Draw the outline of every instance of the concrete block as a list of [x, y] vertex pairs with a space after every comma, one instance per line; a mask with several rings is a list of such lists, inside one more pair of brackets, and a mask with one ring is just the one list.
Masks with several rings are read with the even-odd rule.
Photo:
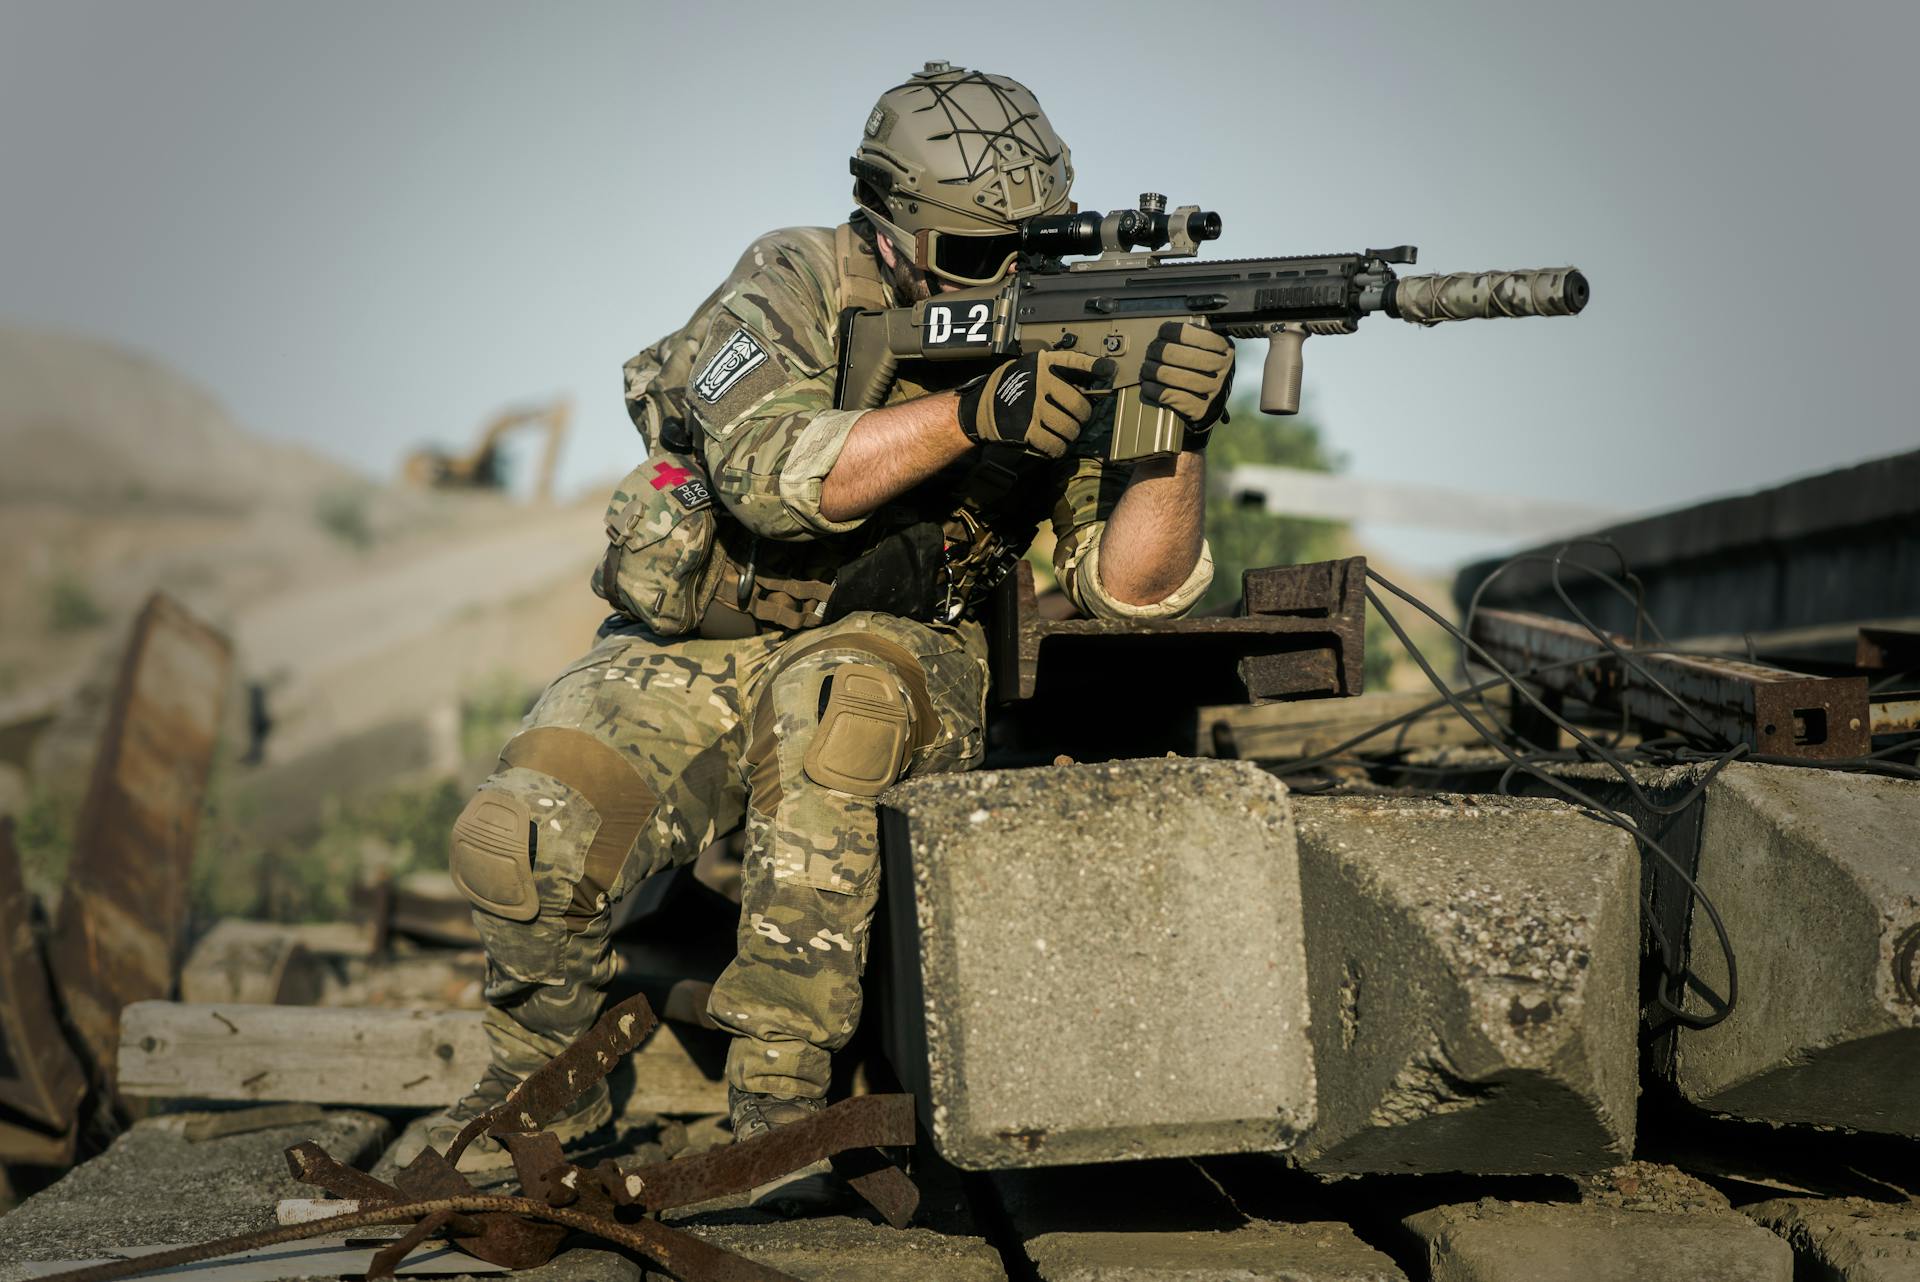
[[70, 1260], [118, 1247], [196, 1242], [275, 1226], [274, 1206], [282, 1198], [311, 1196], [314, 1190], [291, 1179], [283, 1150], [303, 1140], [315, 1140], [341, 1161], [365, 1167], [385, 1144], [389, 1129], [384, 1119], [362, 1112], [335, 1112], [316, 1122], [284, 1126], [200, 1142], [189, 1141], [175, 1128], [143, 1124], [122, 1135], [104, 1152], [76, 1168], [0, 1220], [0, 1282], [31, 1275], [12, 1266], [32, 1260]]
[[1645, 1282], [1666, 1277], [1695, 1282], [1793, 1282], [1793, 1252], [1730, 1207], [1724, 1197], [1705, 1184], [1670, 1168], [1638, 1161], [1583, 1184], [1579, 1203], [1504, 1202], [1492, 1199], [1440, 1207], [1410, 1216], [1403, 1223], [1427, 1249], [1431, 1282]]
[[1405, 1276], [1388, 1257], [1363, 1243], [1346, 1224], [1322, 1221], [1299, 1224], [1250, 1223], [1231, 1230], [1139, 1233], [1128, 1231], [1041, 1234], [1024, 1242], [1028, 1256], [1042, 1282], [1247, 1282], [1250, 1278], [1288, 1282], [1404, 1282]]
[[1285, 1148], [1311, 1119], [1313, 1094], [1296, 860], [1286, 789], [1251, 763], [1158, 760], [937, 776], [909, 782], [887, 793], [883, 822], [891, 950], [887, 1042], [896, 1067], [920, 1100], [922, 1120], [947, 1160], [973, 1170]]
[[[1706, 794], [1700, 832], [1698, 880], [1719, 908], [1734, 946], [1740, 979], [1739, 1002], [1731, 1017], [1712, 1029], [1679, 1033], [1674, 1054], [1674, 1081], [1685, 1098], [1709, 1110], [1760, 1120], [1841, 1126], [1920, 1137], [1920, 1092], [1913, 1089], [1920, 1056], [1920, 781], [1787, 767], [1735, 764], [1714, 779]], [[1725, 992], [1725, 965], [1698, 913], [1691, 935], [1691, 966], [1714, 990]]]
[[1732, 1211], [1656, 1214], [1571, 1204], [1482, 1202], [1441, 1208], [1409, 1218], [1406, 1225], [1428, 1243], [1431, 1282], [1641, 1282], [1661, 1278], [1686, 1279], [1690, 1282], [1793, 1282], [1793, 1256], [1784, 1243]]
[[1313, 1206], [1290, 1207], [1287, 1220], [1269, 1220], [1243, 1212], [1211, 1173], [1190, 1162], [1156, 1162], [1071, 1170], [1004, 1172], [992, 1176], [992, 1186], [1013, 1237], [1019, 1240], [1033, 1274], [1042, 1282], [1247, 1282], [1251, 1279], [1276, 1279], [1288, 1282], [1405, 1282], [1405, 1276], [1389, 1257], [1363, 1242], [1347, 1224], [1318, 1213]]
[[1320, 1172], [1556, 1173], [1598, 1169], [1622, 1161], [1632, 1147], [1637, 1084], [1639, 861], [1631, 838], [1560, 803], [1506, 798], [1295, 797], [1305, 918], [1319, 1119], [1293, 1150], [1303, 1167]]
[[1741, 1210], [1757, 1223], [1783, 1237], [1797, 1257], [1804, 1277], [1829, 1282], [1911, 1282], [1920, 1276], [1920, 1206], [1869, 1201], [1861, 1198], [1823, 1199], [1786, 1198], [1744, 1206]]
[[[676, 1224], [720, 1246], [806, 1282], [1005, 1282], [1006, 1274], [998, 1253], [980, 1237], [946, 1235], [923, 1228], [895, 1229], [861, 1219], [838, 1217], [777, 1221], [748, 1212], [735, 1213], [742, 1223]], [[651, 1270], [644, 1275], [652, 1282], [666, 1282], [671, 1275]]]

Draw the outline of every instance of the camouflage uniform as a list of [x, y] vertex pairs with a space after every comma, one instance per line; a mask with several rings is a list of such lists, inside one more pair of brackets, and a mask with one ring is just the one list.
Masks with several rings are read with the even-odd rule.
[[[977, 622], [927, 623], [866, 610], [817, 624], [834, 570], [916, 515], [951, 513], [956, 476], [939, 477], [869, 517], [836, 522], [819, 511], [821, 485], [862, 411], [833, 409], [836, 317], [857, 290], [884, 289], [863, 240], [808, 227], [762, 237], [686, 327], [627, 366], [629, 408], [650, 446], [673, 419], [697, 424], [698, 447], [719, 501], [720, 604], [746, 601], [761, 623], [755, 636], [667, 639], [615, 615], [593, 649], [548, 688], [459, 822], [454, 837], [455, 874], [474, 901], [489, 960], [486, 1025], [499, 1063], [523, 1075], [591, 1024], [615, 968], [610, 942], [611, 906], [645, 877], [689, 860], [744, 820], [749, 834], [737, 955], [714, 987], [709, 1013], [737, 1036], [728, 1059], [729, 1082], [748, 1091], [807, 1098], [825, 1093], [831, 1055], [854, 1032], [879, 873], [875, 797], [899, 776], [972, 767], [982, 758], [987, 677], [983, 632]], [[1126, 477], [1101, 461], [1097, 432], [1026, 484], [1034, 527], [1050, 506], [1058, 540], [1054, 557], [1063, 589], [1083, 612], [1102, 617], [1167, 617], [1189, 608], [1212, 576], [1209, 556], [1166, 602], [1138, 608], [1111, 599], [1098, 585], [1099, 534]], [[894, 402], [949, 387], [978, 370], [949, 367], [928, 384], [902, 378]]]

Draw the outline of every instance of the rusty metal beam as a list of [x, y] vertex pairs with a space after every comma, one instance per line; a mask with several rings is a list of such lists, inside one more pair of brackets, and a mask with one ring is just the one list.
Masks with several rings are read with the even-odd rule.
[[[913, 1096], [905, 1094], [857, 1096], [834, 1105], [813, 1117], [780, 1128], [760, 1137], [694, 1156], [627, 1170], [636, 1204], [653, 1213], [750, 1190], [809, 1164], [853, 1150], [913, 1145], [916, 1133]], [[889, 1176], [867, 1181], [879, 1197], [872, 1199], [887, 1218], [912, 1216], [913, 1206], [889, 1202], [900, 1185]], [[874, 1174], [878, 1167], [849, 1164], [846, 1174], [857, 1183]]]
[[1920, 733], [1920, 692], [1903, 692], [1873, 699], [1870, 705], [1870, 719], [1871, 733], [1875, 736], [1893, 736]]
[[1920, 672], [1920, 627], [1911, 628], [1880, 626], [1861, 626], [1858, 630], [1854, 665], [1864, 670], [1886, 672]]
[[50, 967], [91, 1070], [109, 1089], [114, 1081], [119, 1011], [131, 1002], [169, 997], [183, 938], [194, 840], [229, 680], [231, 649], [229, 641], [164, 594], [154, 594], [141, 611], [127, 649], [81, 816], [57, 922], [50, 945]]
[[[1608, 654], [1595, 655], [1601, 644], [1583, 626], [1544, 615], [1484, 609], [1474, 617], [1471, 637], [1499, 663], [1517, 674], [1544, 667], [1527, 679], [1547, 690], [1683, 734], [1716, 736], [1727, 744], [1746, 744], [1759, 755], [1827, 761], [1860, 756], [1871, 750], [1867, 680], [1856, 677], [1819, 677], [1737, 660], [1634, 648], [1623, 638], [1611, 639], [1646, 671], [1643, 677]], [[1647, 678], [1662, 684], [1687, 705], [1685, 712]]]
[[1109, 683], [1129, 682], [1135, 696], [1144, 682], [1179, 686], [1187, 705], [1358, 695], [1363, 688], [1365, 559], [1356, 558], [1247, 571], [1243, 577], [1243, 607], [1240, 616], [1131, 621], [1044, 618], [1037, 604], [1031, 567], [1022, 562], [999, 589], [991, 641], [995, 696], [1004, 702], [1053, 693], [1088, 677]]

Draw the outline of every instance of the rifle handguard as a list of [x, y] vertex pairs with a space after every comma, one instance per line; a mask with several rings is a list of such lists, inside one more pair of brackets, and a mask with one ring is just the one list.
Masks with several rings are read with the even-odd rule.
[[1565, 268], [1413, 276], [1401, 276], [1394, 284], [1387, 310], [1411, 323], [1429, 326], [1450, 320], [1571, 316], [1582, 311], [1589, 298], [1589, 284], [1580, 270]]

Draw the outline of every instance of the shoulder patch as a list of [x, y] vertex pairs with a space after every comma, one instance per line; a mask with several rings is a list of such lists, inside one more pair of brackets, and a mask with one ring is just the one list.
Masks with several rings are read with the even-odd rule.
[[744, 327], [738, 327], [696, 374], [693, 388], [695, 395], [708, 404], [716, 404], [744, 377], [767, 362], [769, 354]]

